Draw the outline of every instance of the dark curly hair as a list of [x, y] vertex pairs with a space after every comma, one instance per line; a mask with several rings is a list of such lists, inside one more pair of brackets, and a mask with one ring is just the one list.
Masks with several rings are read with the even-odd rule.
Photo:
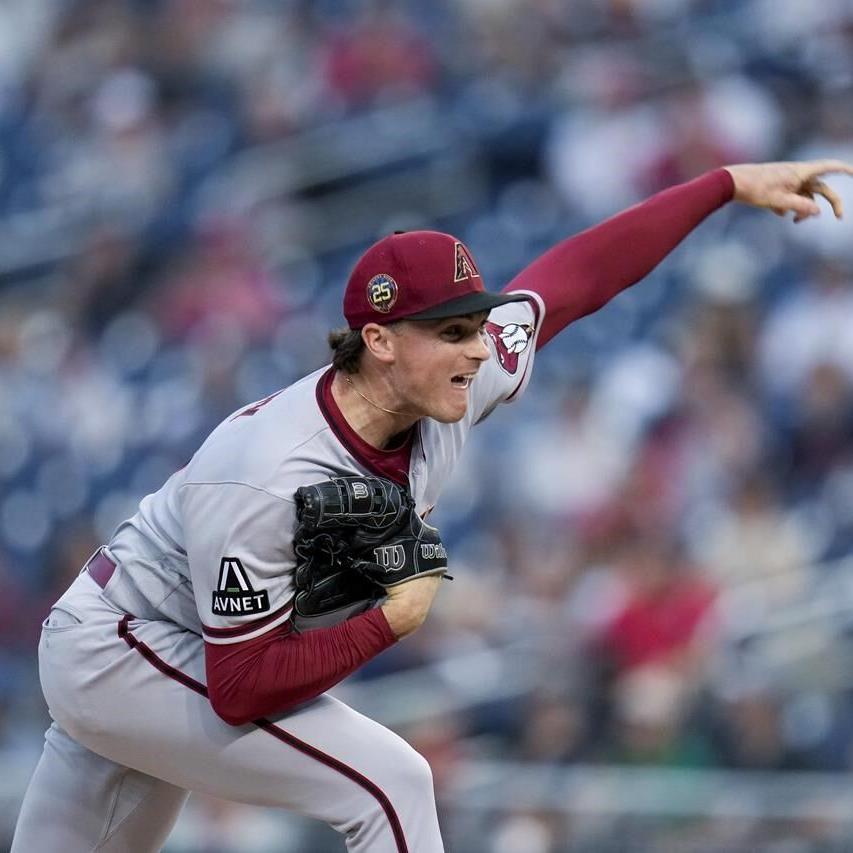
[[361, 335], [361, 330], [355, 330], [347, 328], [330, 331], [328, 341], [333, 353], [332, 365], [335, 369], [350, 374], [354, 374], [358, 372], [360, 364], [361, 356], [365, 349], [365, 345]]

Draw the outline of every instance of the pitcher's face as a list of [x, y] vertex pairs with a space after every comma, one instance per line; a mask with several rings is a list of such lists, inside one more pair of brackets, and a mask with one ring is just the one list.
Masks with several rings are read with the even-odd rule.
[[401, 409], [445, 423], [453, 423], [463, 418], [468, 408], [470, 385], [480, 367], [491, 355], [485, 339], [485, 325], [488, 312], [431, 321], [403, 321], [396, 325], [393, 334], [394, 361], [389, 367], [391, 380]]

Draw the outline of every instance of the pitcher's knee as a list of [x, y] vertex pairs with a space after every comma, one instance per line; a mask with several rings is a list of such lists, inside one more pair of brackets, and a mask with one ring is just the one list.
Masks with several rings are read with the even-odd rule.
[[420, 798], [426, 798], [431, 801], [433, 794], [433, 777], [431, 767], [425, 758], [412, 747], [405, 745], [405, 749], [399, 750], [392, 756], [390, 766], [390, 780], [387, 784], [391, 786], [390, 793], [392, 797], [402, 795], [410, 795]]

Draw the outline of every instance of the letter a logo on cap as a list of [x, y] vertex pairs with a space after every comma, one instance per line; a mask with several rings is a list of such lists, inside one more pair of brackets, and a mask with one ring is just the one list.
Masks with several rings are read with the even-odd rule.
[[474, 262], [465, 246], [460, 242], [455, 242], [455, 271], [454, 282], [458, 282], [466, 278], [481, 277]]

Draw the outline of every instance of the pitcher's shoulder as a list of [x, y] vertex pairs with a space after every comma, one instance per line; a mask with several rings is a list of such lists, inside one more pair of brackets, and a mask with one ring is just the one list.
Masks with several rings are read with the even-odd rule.
[[233, 482], [268, 486], [272, 479], [279, 479], [288, 461], [298, 456], [297, 450], [329, 427], [316, 402], [315, 387], [323, 371], [318, 371], [294, 384], [239, 409], [226, 418], [208, 437], [185, 468], [183, 480], [186, 484], [208, 482]]

